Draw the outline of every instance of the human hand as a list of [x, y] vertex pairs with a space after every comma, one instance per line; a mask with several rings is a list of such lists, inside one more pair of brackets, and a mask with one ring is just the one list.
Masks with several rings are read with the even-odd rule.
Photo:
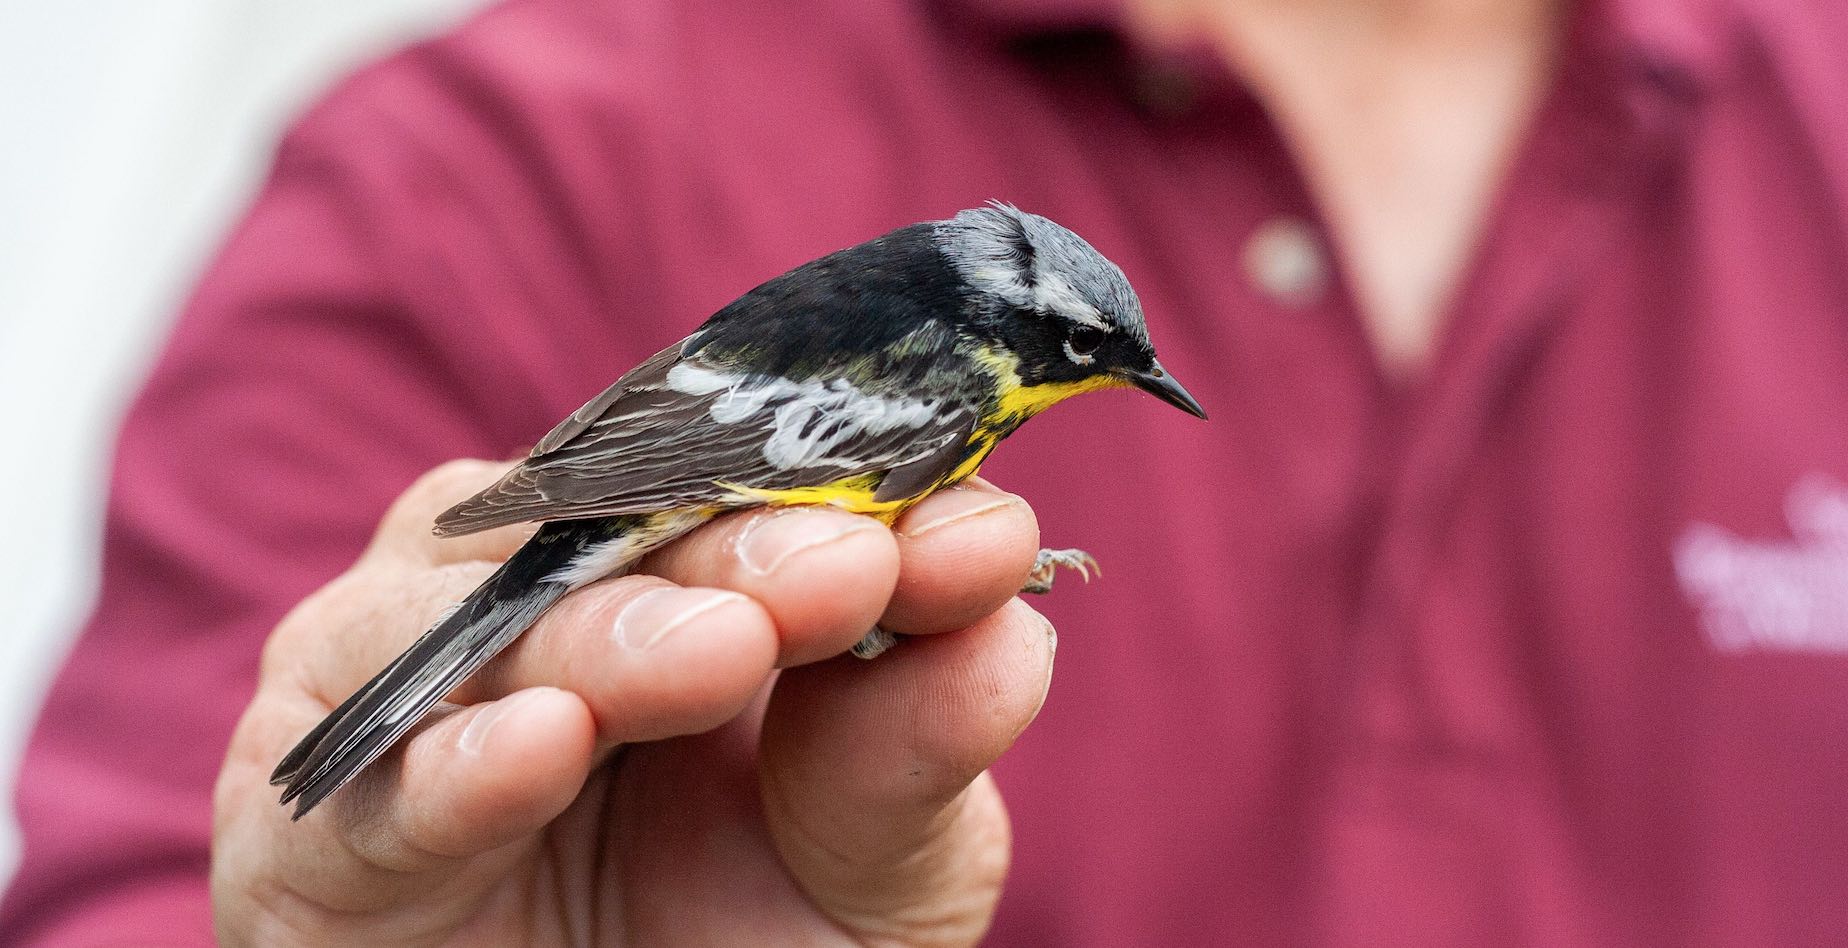
[[[257, 692], [237, 728], [215, 792], [212, 888], [219, 937], [231, 944], [972, 944], [987, 928], [1009, 857], [1009, 824], [987, 768], [1036, 714], [1049, 683], [1054, 638], [1048, 623], [1014, 597], [1035, 558], [1038, 529], [1021, 499], [977, 481], [927, 498], [890, 530], [869, 519], [830, 510], [759, 511], [723, 517], [647, 557], [639, 574], [595, 583], [568, 596], [384, 758], [299, 824], [277, 802], [267, 774], [290, 745], [492, 571], [532, 530], [515, 527], [444, 541], [429, 534], [434, 515], [498, 477], [504, 466], [472, 461], [444, 464], [399, 499], [361, 560], [286, 616], [264, 649]], [[871, 663], [838, 656], [874, 624], [916, 636]]]

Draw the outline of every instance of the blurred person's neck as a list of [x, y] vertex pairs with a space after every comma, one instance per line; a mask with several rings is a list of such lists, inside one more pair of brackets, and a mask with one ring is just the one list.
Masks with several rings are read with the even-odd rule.
[[1552, 72], [1565, 0], [1131, 0], [1131, 17], [1136, 29], [1156, 41], [1206, 42], [1219, 52], [1260, 98], [1294, 151], [1311, 190], [1327, 220], [1380, 362], [1391, 376], [1413, 377], [1427, 364], [1451, 298], [1465, 271], [1496, 189]]

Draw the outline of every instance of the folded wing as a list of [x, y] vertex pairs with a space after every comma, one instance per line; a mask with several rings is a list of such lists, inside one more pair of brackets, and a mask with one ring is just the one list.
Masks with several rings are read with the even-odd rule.
[[438, 517], [438, 535], [459, 535], [513, 523], [645, 513], [680, 507], [724, 504], [737, 497], [731, 486], [778, 490], [831, 483], [846, 478], [955, 459], [955, 446], [968, 438], [979, 413], [979, 382], [955, 372], [915, 372], [905, 384], [869, 391], [853, 379], [868, 376], [841, 368], [802, 380], [752, 373], [706, 351], [682, 357], [687, 343], [677, 343], [640, 365], [549, 433], [528, 459], [492, 487]]

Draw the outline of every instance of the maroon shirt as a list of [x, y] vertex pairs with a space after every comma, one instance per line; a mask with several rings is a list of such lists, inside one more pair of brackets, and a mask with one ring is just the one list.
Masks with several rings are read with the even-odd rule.
[[1042, 718], [998, 769], [1017, 828], [1017, 856], [993, 940], [1008, 945], [1350, 943], [1789, 944], [1837, 941], [1848, 928], [1848, 79], [1848, 16], [1829, 5], [1717, 2], [1700, 15], [1648, 0], [1594, 5], [1577, 16], [1552, 90], [1495, 203], [1426, 378], [1398, 386], [1379, 374], [1339, 267], [1319, 266], [1324, 227], [1274, 126], [1228, 74], [1195, 57], [1138, 50], [1091, 10], [1013, 5], [521, 0], [360, 74], [305, 117], [282, 145], [274, 177], [198, 292], [123, 433], [108, 516], [103, 596], [32, 741], [19, 792], [26, 861], [0, 918], [0, 940], [74, 944], [207, 939], [208, 796], [232, 724], [251, 693], [260, 642], [285, 609], [351, 562], [387, 501], [425, 468], [456, 455], [505, 456], [742, 290], [803, 260], [910, 222], [1002, 197], [1073, 227], [1122, 264], [1140, 291], [1165, 361], [1213, 413], [1207, 425], [1133, 394], [1089, 396], [1034, 422], [1000, 451], [987, 473], [1035, 502], [1047, 543], [1088, 547], [1108, 573], [1038, 602], [1062, 628], [1059, 672]]

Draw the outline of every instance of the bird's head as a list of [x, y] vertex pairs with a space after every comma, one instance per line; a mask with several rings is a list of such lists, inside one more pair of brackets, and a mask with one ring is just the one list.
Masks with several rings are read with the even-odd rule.
[[1122, 271], [1078, 235], [1048, 219], [999, 202], [965, 211], [935, 225], [934, 240], [973, 293], [970, 328], [1016, 357], [1022, 384], [1075, 383], [1101, 378], [1134, 385], [1198, 417], [1206, 417], [1198, 402], [1160, 365], [1149, 337], [1139, 300]]

